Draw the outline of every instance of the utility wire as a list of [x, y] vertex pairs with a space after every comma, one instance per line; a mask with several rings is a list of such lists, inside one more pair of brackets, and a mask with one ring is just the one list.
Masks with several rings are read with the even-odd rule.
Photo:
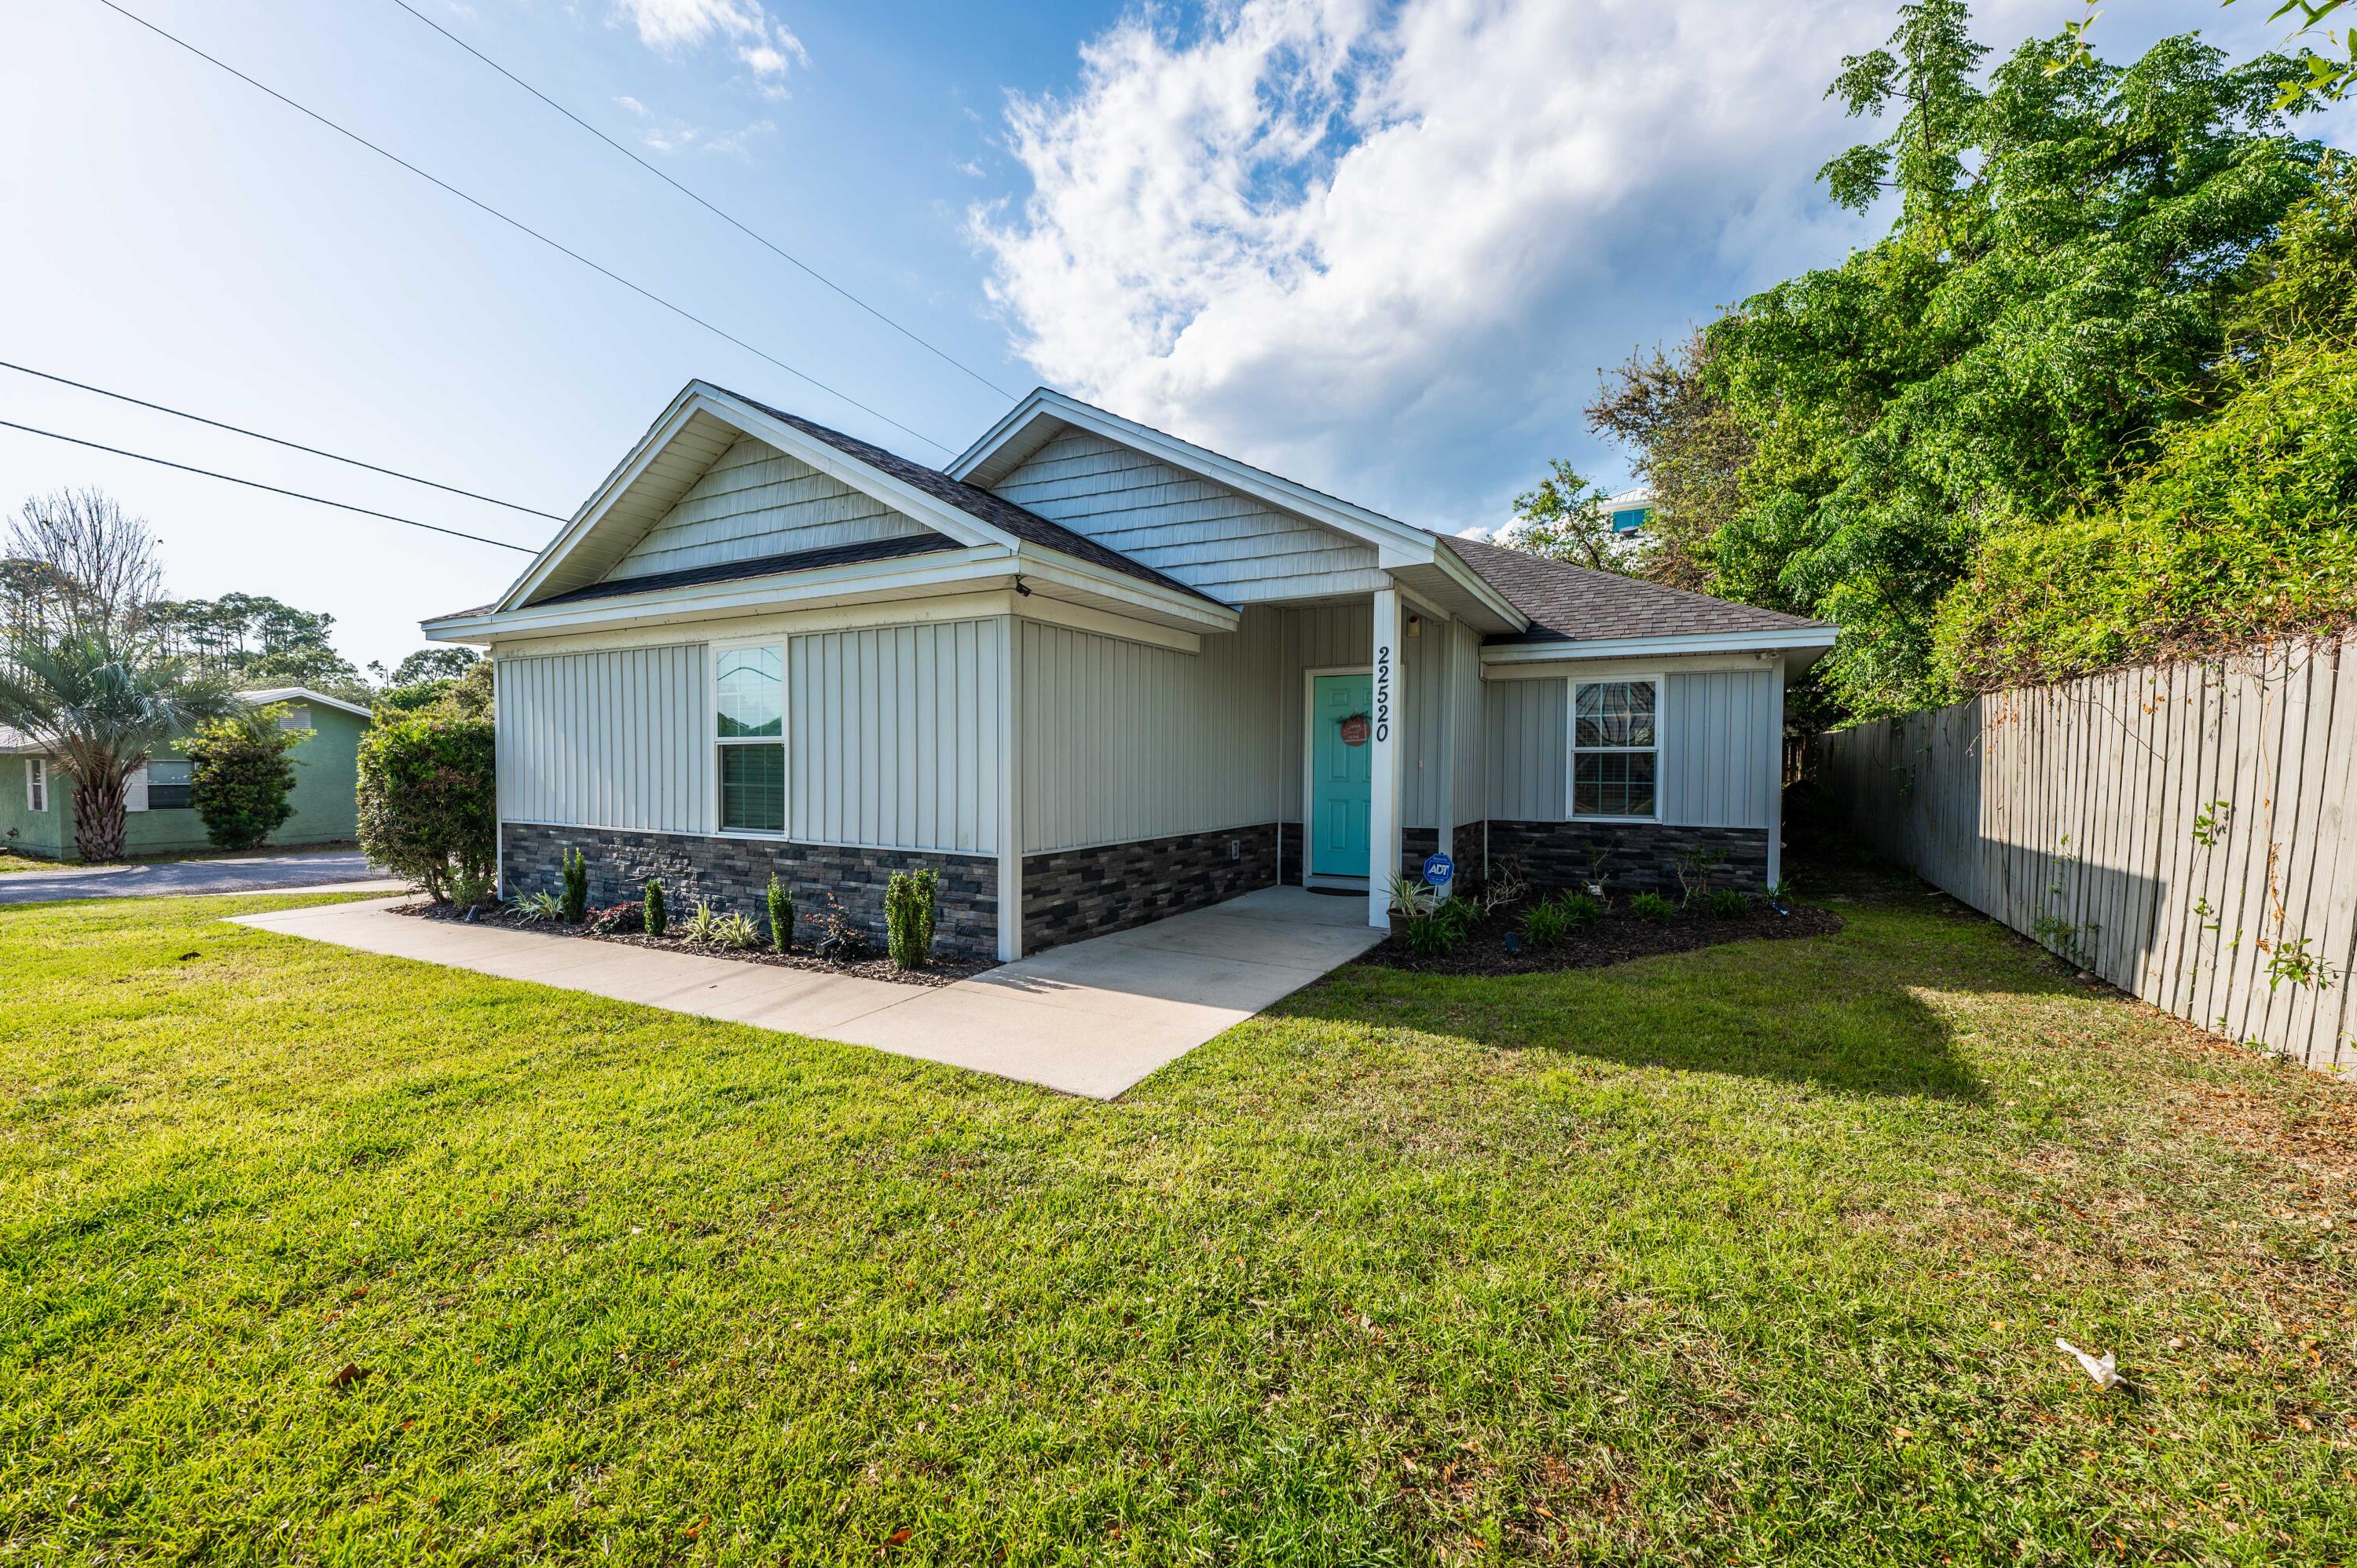
[[5, 360], [0, 359], [0, 370], [11, 371], [300, 452], [472, 499], [560, 522], [570, 521], [567, 517], [474, 492], [217, 420]]
[[1017, 396], [820, 273], [739, 220], [519, 76], [404, 0], [392, 0], [393, 4], [525, 91], [832, 292], [995, 392], [1011, 399]]
[[948, 455], [958, 450], [882, 413], [573, 249], [404, 159], [369, 139], [270, 87], [112, 0], [98, 3], [424, 180], [694, 325], [753, 354], [799, 380]]
[[0, 428], [15, 430], [233, 484], [477, 542], [530, 554], [539, 553], [533, 548], [277, 487], [148, 455], [1, 419]]

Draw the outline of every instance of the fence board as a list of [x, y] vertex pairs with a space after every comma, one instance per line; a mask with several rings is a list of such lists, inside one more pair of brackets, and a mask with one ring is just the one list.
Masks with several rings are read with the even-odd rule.
[[1964, 901], [2169, 1012], [2322, 1069], [2357, 1077], [2357, 1012], [2347, 980], [2357, 961], [2357, 845], [2343, 846], [2357, 820], [2357, 637], [2273, 644], [2227, 660], [2160, 664], [2035, 689], [1990, 693], [1942, 710], [1870, 723], [1818, 737], [1817, 775], [1867, 843]]

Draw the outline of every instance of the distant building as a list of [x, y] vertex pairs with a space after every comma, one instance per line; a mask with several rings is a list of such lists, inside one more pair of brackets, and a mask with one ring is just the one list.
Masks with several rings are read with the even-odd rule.
[[1605, 504], [1614, 534], [1634, 533], [1642, 528], [1653, 513], [1653, 501], [1649, 489], [1638, 488], [1612, 496]]

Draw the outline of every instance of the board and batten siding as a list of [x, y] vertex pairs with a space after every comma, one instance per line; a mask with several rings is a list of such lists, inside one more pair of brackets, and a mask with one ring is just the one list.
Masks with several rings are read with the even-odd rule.
[[[1659, 721], [1661, 821], [1681, 826], [1768, 828], [1775, 824], [1781, 754], [1779, 670], [1668, 671], [1663, 676]], [[1488, 755], [1488, 816], [1507, 822], [1568, 820], [1568, 682], [1566, 677], [1497, 679], [1487, 682], [1482, 703]], [[1617, 671], [1598, 671], [1597, 679], [1620, 679]]]
[[614, 580], [924, 533], [927, 527], [876, 499], [749, 435], [732, 444], [607, 575]]
[[713, 747], [707, 734], [708, 660], [705, 645], [694, 644], [501, 659], [497, 663], [497, 797], [502, 821], [688, 833], [711, 832], [714, 808]]
[[932, 624], [886, 627], [798, 635], [787, 640], [789, 833], [797, 842], [981, 854], [997, 851], [999, 707], [1007, 623], [1002, 617]]
[[1273, 613], [1246, 613], [1235, 633], [1204, 637], [1196, 655], [1028, 619], [1020, 622], [1021, 814], [1026, 853], [1126, 843], [1269, 822], [1276, 818], [1273, 748], [1276, 743], [1279, 620]]
[[996, 493], [1231, 605], [1334, 593], [1368, 592], [1385, 585], [1374, 549], [1091, 433], [1069, 429], [1045, 443], [993, 488]]

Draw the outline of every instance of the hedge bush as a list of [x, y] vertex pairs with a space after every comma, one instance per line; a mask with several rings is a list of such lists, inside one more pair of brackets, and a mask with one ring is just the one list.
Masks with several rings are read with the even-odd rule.
[[277, 719], [284, 708], [275, 706], [204, 722], [186, 747], [191, 768], [190, 803], [203, 823], [209, 842], [225, 851], [256, 849], [294, 814], [291, 794], [296, 781], [296, 765], [287, 754], [314, 732], [278, 729]]
[[475, 902], [490, 895], [496, 869], [495, 731], [490, 720], [439, 714], [384, 718], [363, 737], [359, 753], [359, 836], [371, 858], [415, 883], [437, 902]]

